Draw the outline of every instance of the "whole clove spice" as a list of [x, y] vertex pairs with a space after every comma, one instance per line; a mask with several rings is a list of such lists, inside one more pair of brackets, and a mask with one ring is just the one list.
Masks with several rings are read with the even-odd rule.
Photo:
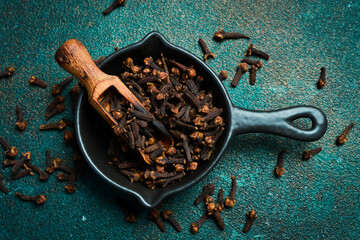
[[249, 70], [249, 80], [251, 85], [254, 85], [256, 81], [256, 73], [258, 69], [255, 65], [252, 65]]
[[182, 229], [180, 224], [179, 223], [175, 218], [173, 215], [173, 211], [169, 210], [163, 210], [161, 213], [161, 215], [164, 219], [165, 220], [169, 221], [174, 227], [177, 232], [181, 232]]
[[255, 65], [259, 70], [263, 65], [261, 61], [257, 61], [252, 59], [246, 58], [245, 58], [241, 60], [242, 63], [246, 63], [251, 66], [251, 65]]
[[237, 32], [226, 32], [222, 29], [214, 33], [214, 39], [221, 42], [222, 41], [226, 39], [242, 39], [240, 38], [250, 39], [250, 37], [241, 33]]
[[149, 211], [149, 219], [153, 220], [157, 226], [161, 231], [161, 232], [165, 232], [166, 230], [165, 226], [161, 219], [160, 215], [160, 211], [156, 208], [155, 208]]
[[228, 75], [227, 71], [223, 70], [222, 70], [218, 76], [218, 78], [222, 81], [226, 80], [228, 76]]
[[17, 129], [20, 131], [24, 131], [27, 125], [27, 124], [24, 118], [20, 108], [18, 107], [16, 107], [17, 120], [16, 125], [15, 123]]
[[256, 218], [258, 217], [255, 211], [256, 210], [251, 210], [246, 214], [247, 220], [244, 227], [243, 232], [245, 233], [249, 232]]
[[310, 150], [305, 150], [303, 153], [303, 159], [306, 160], [310, 159], [311, 158], [316, 154], [322, 151], [322, 147], [317, 147], [317, 148]]
[[340, 145], [344, 144], [347, 140], [348, 139], [348, 135], [351, 130], [355, 125], [355, 123], [350, 123], [345, 129], [342, 134], [337, 137], [337, 144]]
[[285, 170], [284, 165], [284, 154], [286, 151], [285, 149], [280, 152], [279, 151], [277, 162], [277, 164], [274, 170], [274, 175], [275, 173], [276, 177], [278, 177], [282, 176]]
[[43, 81], [39, 79], [34, 76], [32, 76], [29, 80], [29, 84], [31, 85], [38, 86], [42, 88], [46, 88], [47, 86], [47, 84]]
[[25, 163], [27, 167], [28, 167], [33, 170], [39, 174], [39, 179], [43, 181], [49, 180], [48, 179], [49, 175], [40, 168], [37, 166], [36, 166], [30, 162], [26, 162], [28, 163]]
[[232, 208], [234, 205], [236, 201], [235, 199], [237, 188], [237, 182], [235, 176], [232, 176], [231, 178], [232, 182], [232, 186], [231, 191], [228, 197], [225, 198], [225, 206], [229, 208]]
[[62, 120], [59, 121], [54, 123], [48, 123], [40, 126], [40, 130], [64, 130], [62, 129], [66, 128], [67, 124]]
[[246, 51], [245, 56], [255, 56], [268, 60], [270, 56], [266, 53], [257, 49], [256, 49], [252, 46], [254, 45], [250, 43], [248, 47], [247, 52]]
[[326, 83], [326, 71], [325, 67], [323, 67], [319, 70], [321, 70], [321, 73], [319, 79], [317, 83], [317, 87], [320, 89], [324, 87]]
[[45, 154], [46, 160], [46, 171], [49, 173], [53, 173], [54, 171], [53, 161], [52, 160], [50, 150], [46, 150], [46, 156]]
[[7, 188], [3, 182], [3, 177], [0, 173], [0, 188], [3, 193], [8, 194], [9, 192], [8, 188]]
[[38, 205], [44, 204], [46, 200], [46, 197], [44, 195], [30, 196], [16, 192], [16, 196], [20, 199], [24, 201], [32, 201]]
[[12, 180], [16, 180], [26, 176], [27, 174], [28, 176], [31, 172], [31, 170], [29, 169], [24, 169], [20, 171], [19, 171], [16, 173], [12, 175]]
[[124, 6], [126, 1], [127, 0], [114, 0], [112, 4], [103, 11], [103, 15], [108, 15], [110, 13], [115, 9], [121, 6]]
[[201, 203], [201, 202], [205, 200], [206, 196], [211, 195], [213, 195], [215, 190], [215, 185], [211, 183], [209, 184], [208, 184], [204, 186], [201, 194], [195, 199], [194, 204], [197, 205]]
[[0, 71], [0, 78], [2, 78], [12, 76], [15, 71], [15, 68], [13, 67], [6, 67], [4, 70]]
[[58, 114], [63, 112], [65, 110], [65, 106], [61, 103], [60, 103], [58, 104], [57, 104], [55, 108], [45, 117], [46, 119], [47, 120], [48, 120], [54, 116]]
[[18, 153], [18, 149], [16, 147], [12, 146], [10, 146], [10, 144], [2, 137], [0, 137], [0, 144], [3, 148], [5, 150], [5, 154], [7, 157], [14, 158], [16, 157]]
[[204, 59], [205, 61], [209, 59], [210, 58], [211, 58], [215, 59], [215, 55], [211, 52], [208, 46], [204, 40], [200, 38], [198, 41], [204, 53]]
[[208, 217], [208, 213], [207, 211], [205, 212], [204, 213], [199, 220], [191, 224], [190, 228], [192, 233], [193, 234], [194, 234], [198, 233], [200, 228], [207, 218]]
[[71, 82], [74, 78], [74, 76], [71, 76], [64, 79], [64, 80], [59, 83], [52, 86], [52, 95], [54, 95], [55, 96], [60, 94], [62, 90], [62, 88]]
[[238, 84], [243, 74], [244, 75], [248, 70], [248, 64], [244, 62], [243, 62], [238, 65], [237, 71], [231, 83], [231, 87], [235, 88]]
[[54, 99], [48, 106], [46, 110], [45, 117], [47, 117], [49, 113], [55, 109], [57, 104], [64, 102], [65, 98], [63, 96], [59, 95], [57, 95]]

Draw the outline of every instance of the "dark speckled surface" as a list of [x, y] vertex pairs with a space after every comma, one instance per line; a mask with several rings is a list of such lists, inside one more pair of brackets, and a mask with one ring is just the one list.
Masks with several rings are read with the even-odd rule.
[[[171, 42], [201, 56], [202, 52], [197, 43], [199, 37], [205, 38], [217, 58], [207, 63], [216, 71], [227, 70], [231, 80], [250, 40], [229, 41], [218, 43], [211, 40], [212, 35], [217, 29], [238, 30], [252, 37], [251, 43], [269, 53], [271, 57], [258, 72], [256, 86], [249, 86], [247, 74], [236, 89], [231, 89], [229, 80], [223, 82], [235, 105], [250, 109], [268, 110], [303, 104], [315, 105], [325, 111], [329, 122], [328, 131], [321, 140], [311, 143], [305, 143], [274, 136], [260, 134], [242, 135], [233, 139], [220, 162], [203, 181], [186, 191], [171, 197], [164, 202], [164, 208], [173, 209], [184, 230], [178, 234], [168, 224], [166, 233], [160, 233], [154, 224], [146, 218], [146, 212], [140, 213], [137, 224], [127, 224], [113, 199], [120, 194], [105, 183], [89, 168], [80, 178], [77, 191], [70, 196], [64, 192], [64, 183], [59, 183], [53, 174], [47, 183], [42, 183], [35, 177], [27, 177], [17, 181], [10, 181], [10, 169], [0, 169], [11, 192], [7, 195], [0, 193], [1, 219], [0, 235], [2, 239], [19, 239], [25, 236], [30, 239], [110, 239], [117, 238], [138, 239], [175, 238], [280, 239], [320, 239], [358, 239], [360, 234], [359, 129], [359, 81], [360, 7], [358, 1], [219, 1], [212, 3], [205, 1], [128, 1], [127, 5], [105, 17], [100, 13], [112, 1], [0, 1], [0, 43], [0, 68], [11, 65], [17, 69], [12, 78], [0, 80], [0, 134], [23, 151], [33, 151], [33, 162], [44, 168], [45, 150], [51, 148], [54, 156], [66, 159], [69, 164], [72, 156], [71, 148], [63, 145], [63, 132], [39, 132], [38, 127], [45, 122], [43, 115], [46, 107], [52, 99], [50, 87], [44, 89], [28, 86], [29, 77], [34, 75], [52, 85], [68, 75], [55, 63], [54, 52], [68, 38], [77, 38], [85, 44], [94, 58], [112, 53], [114, 47], [122, 47], [138, 41], [149, 32], [155, 30], [160, 32]], [[198, 219], [203, 211], [201, 206], [195, 207], [192, 202], [205, 183], [213, 182], [228, 195], [232, 174], [238, 177], [238, 200], [234, 208], [223, 212], [226, 228], [222, 233], [211, 219], [207, 221], [195, 237], [189, 233], [190, 223]], [[48, 200], [42, 207], [19, 201], [15, 196], [16, 191], [31, 194], [44, 193]], [[23, 134], [15, 130], [15, 108], [22, 104], [29, 127]], [[285, 158], [285, 174], [277, 180], [273, 175], [277, 154], [283, 147], [288, 149]], [[334, 143], [335, 138], [350, 121], [356, 123], [347, 143], [339, 148]], [[242, 233], [246, 212], [254, 207], [259, 217], [249, 234]], [[301, 151], [321, 145], [325, 150], [306, 163], [300, 159]], [[320, 92], [315, 86], [322, 66], [326, 66], [328, 83]], [[67, 98], [65, 116], [71, 119], [70, 102]], [[65, 96], [73, 83], [64, 90]]]

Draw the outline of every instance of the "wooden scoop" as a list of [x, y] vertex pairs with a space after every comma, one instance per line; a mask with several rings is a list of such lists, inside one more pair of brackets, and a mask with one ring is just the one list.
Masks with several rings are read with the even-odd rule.
[[[68, 72], [76, 77], [82, 85], [84, 85], [88, 93], [89, 101], [93, 107], [107, 122], [111, 126], [117, 125], [118, 123], [104, 107], [100, 103], [99, 99], [102, 94], [111, 87], [113, 87], [134, 106], [135, 109], [148, 114], [151, 114], [145, 110], [143, 105], [117, 76], [109, 75], [103, 72], [96, 66], [84, 45], [79, 41], [75, 39], [70, 39], [63, 44], [57, 51], [55, 55], [55, 59], [60, 66]], [[173, 140], [170, 134], [161, 123], [154, 118], [151, 122], [157, 131], [155, 135], [165, 146], [173, 145]], [[151, 161], [149, 155], [139, 150], [140, 154], [149, 165]]]

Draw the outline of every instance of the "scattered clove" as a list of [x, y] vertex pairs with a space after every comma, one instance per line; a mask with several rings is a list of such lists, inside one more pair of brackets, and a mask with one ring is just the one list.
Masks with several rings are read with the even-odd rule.
[[108, 15], [110, 13], [115, 9], [121, 6], [124, 6], [126, 1], [127, 0], [114, 0], [112, 4], [103, 11], [103, 15]]
[[48, 120], [54, 116], [64, 111], [65, 110], [65, 106], [61, 103], [57, 104], [55, 108], [45, 117], [46, 119], [47, 120]]
[[12, 146], [10, 146], [10, 144], [2, 137], [0, 137], [0, 144], [3, 148], [5, 150], [5, 154], [7, 157], [14, 158], [16, 157], [18, 153], [18, 149], [16, 147]]
[[236, 201], [235, 199], [237, 188], [237, 182], [235, 176], [232, 176], [231, 178], [232, 182], [232, 186], [231, 191], [228, 198], [227, 196], [225, 199], [225, 205], [226, 207], [231, 208], [233, 207]]
[[46, 199], [44, 195], [30, 196], [16, 192], [16, 196], [20, 199], [24, 201], [32, 201], [38, 205], [44, 204], [46, 200]]
[[250, 43], [248, 47], [248, 49], [246, 53], [245, 52], [245, 56], [256, 56], [267, 60], [269, 59], [269, 55], [268, 54], [264, 52], [254, 48], [252, 44]]
[[205, 200], [206, 196], [211, 195], [213, 195], [215, 190], [215, 185], [211, 183], [209, 184], [208, 184], [204, 186], [201, 194], [195, 199], [194, 204], [197, 205], [201, 203], [201, 202]]
[[337, 144], [339, 145], [343, 144], [347, 141], [348, 137], [348, 135], [351, 130], [355, 125], [355, 123], [350, 123], [345, 129], [342, 134], [337, 137]]
[[3, 193], [8, 194], [9, 192], [8, 188], [7, 188], [3, 182], [3, 177], [0, 173], [0, 188]]
[[16, 107], [17, 121], [15, 125], [16, 125], [16, 128], [20, 131], [24, 131], [27, 125], [26, 121], [25, 121], [22, 113], [20, 108], [18, 107]]
[[279, 151], [277, 162], [277, 164], [274, 170], [274, 175], [275, 173], [276, 177], [279, 177], [283, 175], [285, 169], [284, 166], [284, 154], [286, 151], [285, 149], [280, 152]]
[[61, 120], [58, 122], [52, 123], [48, 123], [40, 126], [40, 130], [61, 130], [65, 128], [66, 128], [67, 124], [66, 125], [65, 121]]
[[222, 29], [214, 33], [214, 39], [221, 42], [222, 41], [226, 39], [240, 39], [242, 38], [249, 39], [251, 38], [241, 33], [235, 32], [226, 32]]
[[13, 67], [6, 67], [4, 70], [0, 71], [0, 78], [9, 77], [7, 76], [12, 76], [15, 71], [15, 68]]
[[316, 154], [322, 151], [322, 147], [317, 147], [317, 148], [310, 150], [305, 150], [303, 153], [303, 159], [306, 160], [310, 159], [311, 158]]
[[243, 74], [245, 74], [248, 70], [248, 64], [244, 62], [243, 62], [238, 65], [237, 71], [231, 83], [231, 87], [235, 88], [238, 84]]
[[227, 71], [223, 70], [222, 70], [218, 76], [218, 78], [222, 81], [226, 80], [228, 76], [228, 75]]
[[50, 150], [46, 150], [46, 171], [49, 173], [53, 173], [54, 171], [54, 167], [53, 162], [51, 156]]
[[198, 232], [200, 228], [207, 218], [208, 217], [208, 213], [207, 211], [205, 212], [204, 213], [199, 220], [191, 224], [191, 227], [190, 227], [192, 234], [194, 234], [198, 233]]
[[165, 232], [166, 230], [165, 226], [161, 219], [160, 215], [160, 211], [156, 208], [155, 208], [149, 211], [149, 219], [153, 220], [157, 226], [161, 231], [161, 232]]
[[211, 52], [208, 46], [204, 40], [200, 38], [198, 41], [204, 53], [204, 59], [205, 61], [209, 59], [210, 58], [211, 58], [215, 59], [215, 55]]
[[177, 232], [181, 232], [182, 229], [180, 224], [179, 223], [175, 218], [173, 215], [173, 211], [169, 210], [164, 210], [161, 212], [161, 216], [166, 220], [170, 222], [174, 227]]
[[255, 65], [252, 65], [249, 70], [250, 75], [249, 80], [251, 85], [254, 85], [256, 81], [256, 73], [258, 69]]
[[55, 96], [60, 94], [62, 90], [62, 88], [71, 82], [74, 78], [74, 76], [69, 76], [71, 77], [68, 77], [59, 83], [52, 86], [52, 95], [54, 95]]
[[247, 220], [244, 227], [243, 232], [245, 233], [249, 232], [256, 218], [258, 217], [255, 211], [256, 210], [251, 210], [246, 214]]
[[47, 84], [43, 81], [39, 79], [34, 76], [32, 76], [29, 80], [30, 85], [38, 86], [42, 88], [46, 88], [47, 86]]
[[325, 67], [323, 67], [319, 70], [321, 70], [321, 73], [319, 79], [317, 83], [317, 87], [320, 89], [324, 87], [326, 83], [326, 71]]
[[132, 208], [129, 208], [128, 204], [122, 201], [121, 199], [117, 198], [116, 201], [117, 204], [120, 209], [121, 209], [125, 216], [125, 220], [128, 222], [133, 223], [137, 221], [137, 217], [135, 213]]

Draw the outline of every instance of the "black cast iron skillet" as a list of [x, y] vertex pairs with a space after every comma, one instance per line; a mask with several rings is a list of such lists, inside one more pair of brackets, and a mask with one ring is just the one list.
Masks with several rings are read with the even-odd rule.
[[[133, 58], [135, 63], [141, 64], [145, 57], [151, 56], [156, 60], [162, 52], [168, 59], [174, 59], [189, 66], [193, 65], [198, 73], [204, 77], [205, 81], [203, 85], [205, 89], [213, 92], [215, 106], [224, 108], [223, 117], [225, 125], [225, 130], [218, 142], [210, 160], [202, 162], [195, 173], [187, 175], [179, 182], [171, 184], [164, 188], [149, 189], [140, 182], [131, 183], [127, 178], [119, 173], [115, 167], [108, 164], [107, 150], [110, 142], [110, 131], [107, 138], [101, 131], [94, 129], [94, 124], [102, 123], [98, 115], [91, 107], [88, 101], [86, 91], [82, 91], [76, 110], [76, 128], [77, 138], [82, 152], [90, 165], [102, 178], [127, 194], [134, 195], [143, 206], [153, 208], [170, 195], [185, 190], [205, 177], [220, 159], [231, 138], [239, 134], [252, 133], [270, 133], [302, 141], [314, 141], [320, 139], [326, 131], [327, 121], [325, 114], [317, 108], [309, 106], [300, 106], [272, 111], [255, 111], [239, 108], [233, 105], [223, 85], [214, 72], [201, 60], [189, 52], [170, 43], [159, 32], [151, 32], [139, 42], [119, 50], [105, 59], [99, 66], [104, 72], [113, 75], [120, 75], [122, 61], [129, 57]], [[295, 127], [291, 122], [300, 118], [309, 118], [312, 122], [311, 129], [306, 130]]]

